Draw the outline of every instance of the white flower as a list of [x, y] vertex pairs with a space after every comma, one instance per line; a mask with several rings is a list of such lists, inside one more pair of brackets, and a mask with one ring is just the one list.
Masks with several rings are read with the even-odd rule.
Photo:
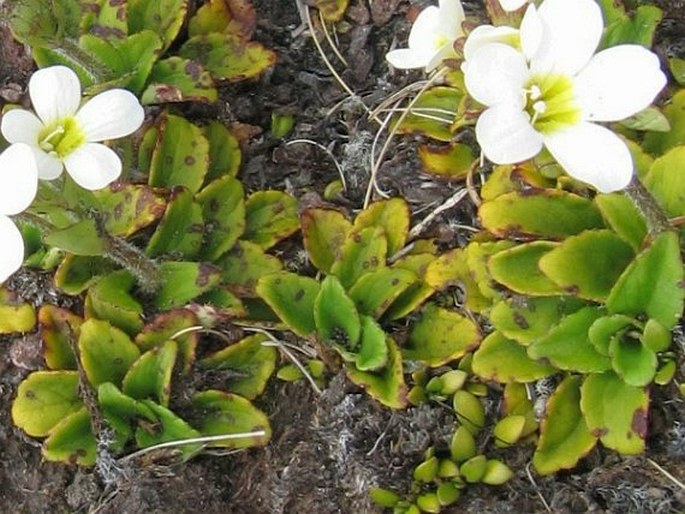
[[454, 42], [463, 35], [462, 26], [465, 17], [463, 8], [460, 0], [439, 0], [439, 7], [429, 6], [421, 12], [413, 24], [408, 40], [408, 48], [394, 50], [387, 53], [386, 58], [391, 65], [398, 69], [424, 68], [428, 73], [440, 65], [445, 58], [456, 57]]
[[610, 130], [593, 122], [608, 122], [624, 119], [649, 106], [666, 82], [657, 56], [645, 48], [635, 45], [619, 45], [594, 54], [603, 32], [603, 21], [599, 6], [592, 0], [545, 0], [537, 11], [533, 5], [528, 7], [520, 29], [520, 50], [512, 46], [496, 42], [476, 47], [463, 66], [466, 86], [472, 98], [488, 107], [479, 117], [476, 127], [476, 136], [486, 157], [497, 164], [517, 163], [533, 157], [545, 146], [570, 176], [590, 184], [603, 193], [619, 190], [628, 185], [633, 173], [633, 162], [626, 144]]
[[0, 282], [3, 282], [20, 267], [24, 259], [24, 244], [22, 235], [9, 216], [17, 214], [24, 210], [32, 203], [37, 191], [38, 175], [36, 161], [30, 147], [24, 144], [13, 144], [0, 155], [0, 245], [3, 249], [0, 253]]
[[65, 167], [74, 181], [82, 187], [91, 190], [100, 189], [116, 179], [121, 174], [122, 162], [115, 152], [98, 141], [122, 137], [130, 134], [139, 128], [144, 118], [144, 111], [136, 97], [128, 91], [121, 89], [113, 89], [97, 95], [81, 106], [81, 88], [77, 75], [70, 69], [63, 66], [52, 66], [35, 72], [30, 79], [28, 89], [36, 115], [28, 111], [17, 109], [9, 111], [2, 117], [1, 130], [4, 137], [11, 143], [26, 143], [33, 149], [38, 165], [39, 178], [49, 180], [59, 177]]

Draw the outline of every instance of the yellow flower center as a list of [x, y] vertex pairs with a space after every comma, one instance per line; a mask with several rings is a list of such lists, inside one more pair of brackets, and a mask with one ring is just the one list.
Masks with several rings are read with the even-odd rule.
[[576, 105], [572, 82], [569, 77], [557, 74], [537, 74], [530, 77], [524, 89], [526, 100], [525, 110], [530, 115], [531, 123], [536, 130], [543, 134], [550, 134], [578, 123], [581, 118], [581, 109]]
[[38, 136], [38, 143], [41, 149], [48, 153], [55, 154], [58, 158], [63, 159], [86, 142], [85, 135], [75, 118], [71, 117], [67, 117], [52, 123], [43, 127]]

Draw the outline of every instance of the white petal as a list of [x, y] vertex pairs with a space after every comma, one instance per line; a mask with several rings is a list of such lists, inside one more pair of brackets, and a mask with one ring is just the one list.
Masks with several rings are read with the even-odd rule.
[[9, 111], [2, 116], [1, 128], [2, 134], [9, 143], [26, 143], [36, 145], [38, 142], [38, 135], [43, 126], [42, 122], [31, 112], [21, 109], [14, 109]]
[[97, 143], [87, 143], [70, 154], [63, 160], [68, 173], [78, 185], [89, 190], [97, 190], [106, 186], [115, 180], [121, 174], [122, 164], [117, 154], [112, 150], [104, 145]]
[[509, 12], [517, 10], [523, 6], [528, 0], [499, 0], [500, 4], [505, 11]]
[[520, 162], [533, 157], [542, 149], [543, 140], [541, 135], [531, 126], [528, 115], [523, 111], [508, 105], [500, 105], [488, 109], [479, 117], [476, 127], [476, 138], [487, 158], [497, 164], [510, 164]]
[[38, 169], [38, 177], [42, 180], [52, 180], [57, 178], [62, 174], [64, 167], [62, 161], [53, 154], [48, 154], [36, 146], [31, 146]]
[[81, 87], [77, 75], [70, 69], [64, 66], [53, 66], [36, 71], [31, 77], [28, 87], [33, 107], [37, 114], [44, 124], [49, 124], [53, 121], [64, 117], [73, 115], [78, 109], [81, 98]]
[[463, 34], [462, 27], [462, 23], [465, 18], [464, 10], [460, 0], [439, 0], [439, 10], [440, 14], [438, 30], [447, 37], [455, 39]]
[[436, 68], [446, 59], [457, 58], [453, 43], [449, 43], [436, 51], [425, 66], [425, 72], [431, 72]]
[[30, 205], [35, 197], [37, 190], [38, 176], [36, 160], [30, 147], [22, 143], [16, 143], [7, 148], [0, 156], [0, 214], [9, 215], [20, 213]]
[[633, 161], [627, 145], [613, 132], [602, 126], [586, 122], [582, 122], [569, 128], [545, 137], [545, 145], [554, 157], [570, 176], [591, 185], [599, 191], [605, 193], [621, 190], [627, 186], [633, 176]]
[[411, 49], [421, 53], [433, 54], [435, 50], [435, 42], [438, 35], [438, 29], [440, 21], [440, 13], [437, 6], [429, 6], [420, 12], [413, 25], [408, 40], [408, 47]]
[[0, 215], [0, 245], [3, 249], [0, 253], [0, 283], [4, 281], [21, 267], [24, 259], [24, 243], [21, 233], [11, 219], [4, 215]]
[[521, 47], [528, 60], [532, 59], [538, 51], [545, 35], [545, 30], [543, 22], [534, 4], [532, 4], [527, 8], [521, 23], [520, 30]]
[[476, 50], [488, 44], [497, 42], [507, 44], [513, 47], [517, 47], [519, 42], [519, 31], [511, 27], [505, 26], [480, 25], [470, 32], [464, 44], [464, 56], [467, 60], [472, 57]]
[[397, 49], [391, 51], [386, 54], [386, 60], [394, 67], [400, 69], [407, 69], [422, 68], [426, 66], [430, 61], [432, 54], [428, 55], [416, 51], [411, 49]]
[[531, 67], [534, 72], [552, 72], [573, 75], [586, 65], [598, 46], [603, 30], [603, 20], [600, 7], [594, 0], [544, 0], [538, 11], [544, 27], [543, 39], [531, 63]]
[[465, 82], [468, 92], [474, 99], [483, 104], [489, 106], [505, 102], [522, 107], [524, 103], [523, 88], [528, 76], [528, 70], [524, 56], [512, 47], [501, 43], [493, 43], [484, 46], [477, 50], [464, 66]]
[[144, 111], [137, 98], [131, 92], [121, 89], [113, 89], [97, 95], [88, 101], [77, 113], [76, 117], [89, 142], [118, 138], [128, 135], [136, 131], [141, 125], [144, 119]]
[[654, 53], [638, 45], [620, 45], [601, 51], [593, 57], [588, 65], [579, 73], [574, 82], [574, 89], [578, 103], [583, 110], [583, 115], [587, 120], [604, 121], [614, 121], [624, 119], [649, 106], [667, 82], [665, 74], [661, 71], [659, 59]]

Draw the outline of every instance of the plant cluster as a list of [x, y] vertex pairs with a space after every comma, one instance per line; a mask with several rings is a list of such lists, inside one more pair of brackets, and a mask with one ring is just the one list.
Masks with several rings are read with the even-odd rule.
[[[40, 331], [46, 370], [32, 372], [21, 383], [11, 411], [14, 423], [32, 437], [44, 438], [43, 453], [47, 459], [93, 466], [104, 455], [173, 443], [185, 460], [207, 447], [242, 448], [267, 444], [271, 431], [267, 415], [252, 403], [261, 396], [272, 374], [291, 381], [307, 374], [320, 387], [327, 372], [340, 370], [382, 404], [395, 410], [424, 402], [451, 403], [457, 425], [447, 450], [431, 447], [415, 469], [412, 488], [404, 497], [379, 487], [370, 493], [378, 504], [398, 512], [437, 512], [455, 502], [468, 483], [504, 484], [514, 472], [488, 451], [522, 442], [534, 444], [533, 466], [542, 475], [573, 467], [599, 443], [622, 454], [637, 454], [645, 449], [651, 388], [674, 383], [679, 357], [670, 343], [684, 305], [681, 224], [685, 209], [685, 90], [669, 87], [664, 109], [650, 106], [668, 81], [658, 57], [649, 50], [661, 11], [645, 4], [630, 12], [610, 0], [485, 1], [493, 24], [470, 28], [459, 0], [445, 0], [418, 15], [406, 49], [392, 50], [386, 59], [397, 68], [420, 68], [434, 73], [425, 90], [390, 125], [393, 132], [421, 134], [431, 140], [417, 149], [426, 170], [444, 179], [472, 181], [484, 157], [495, 164], [483, 178], [476, 204], [480, 227], [465, 246], [441, 252], [433, 239], [413, 237], [411, 207], [401, 197], [376, 201], [352, 215], [331, 203], [299, 210], [295, 197], [275, 189], [246, 194], [238, 175], [242, 155], [237, 137], [221, 123], [188, 121], [173, 104], [181, 101], [215, 102], [219, 83], [253, 78], [274, 63], [276, 54], [251, 40], [257, 18], [246, 0], [209, 0], [191, 14], [188, 0], [53, 0], [16, 0], [10, 22], [16, 38], [29, 45], [39, 68], [28, 83], [34, 113], [9, 106], [2, 115], [2, 133], [10, 145], [0, 156], [0, 238], [9, 249], [0, 260], [0, 278], [5, 279], [23, 264], [51, 271], [58, 289], [83, 299], [82, 309], [25, 305], [4, 289], [0, 295], [0, 332]], [[278, 355], [293, 357], [270, 331], [288, 331], [317, 350], [315, 358], [283, 364]], [[300, 242], [314, 272], [288, 270], [275, 251], [285, 240]], [[495, 382], [503, 392], [499, 421], [489, 420], [482, 402]], [[345, 0], [317, 0], [324, 21], [337, 22], [348, 4]], [[274, 116], [272, 131], [283, 136], [292, 126], [293, 118]], [[683, 84], [683, 60], [669, 60], [671, 75]], [[544, 382], [551, 392], [539, 402], [528, 393]], [[144, 104], [163, 107], [153, 119], [145, 120]], [[473, 132], [484, 156], [460, 137]]]

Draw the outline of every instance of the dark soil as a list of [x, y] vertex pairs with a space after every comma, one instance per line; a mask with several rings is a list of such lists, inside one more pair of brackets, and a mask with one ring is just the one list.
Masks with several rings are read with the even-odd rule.
[[[154, 454], [142, 460], [113, 462], [111, 469], [85, 470], [41, 461], [40, 444], [13, 427], [9, 412], [19, 382], [32, 370], [40, 366], [39, 342], [30, 335], [0, 342], [0, 512], [179, 513], [284, 513], [315, 514], [376, 512], [368, 498], [368, 488], [377, 485], [407, 492], [412, 471], [429, 445], [445, 449], [455, 425], [452, 412], [438, 405], [394, 411], [384, 408], [346, 381], [343, 375], [332, 377], [323, 395], [319, 396], [305, 383], [285, 384], [274, 379], [258, 405], [269, 414], [274, 432], [268, 447], [227, 456], [203, 455], [181, 465], [168, 455]], [[254, 0], [260, 23], [255, 37], [279, 54], [279, 63], [257, 81], [221, 88], [221, 101], [212, 106], [183, 106], [184, 114], [201, 119], [219, 119], [247, 134], [241, 177], [249, 190], [272, 188], [290, 191], [304, 206], [321, 203], [325, 186], [339, 178], [333, 158], [343, 170], [349, 187], [338, 203], [352, 212], [361, 207], [369, 177], [369, 153], [379, 127], [369, 119], [364, 106], [372, 107], [422, 75], [390, 72], [382, 57], [394, 43], [404, 44], [410, 24], [407, 18], [427, 1], [410, 6], [406, 0], [353, 0], [339, 37], [339, 48], [347, 60], [346, 67], [330, 52], [326, 54], [356, 96], [351, 97], [339, 85], [316, 51], [294, 0]], [[527, 471], [533, 448], [521, 446], [498, 453], [517, 473], [505, 487], [470, 486], [452, 512], [492, 513], [575, 512], [638, 513], [672, 513], [685, 511], [685, 492], [652, 464], [652, 460], [685, 483], [685, 405], [674, 386], [653, 390], [648, 451], [641, 457], [625, 458], [608, 451], [596, 450], [574, 471], [543, 478]], [[448, 198], [462, 185], [438, 181], [421, 172], [411, 138], [396, 138], [377, 176], [380, 190], [408, 199], [417, 223]], [[33, 62], [0, 21], [0, 103], [21, 101]], [[425, 230], [448, 248], [464, 244], [470, 233], [462, 227], [475, 225], [474, 210], [466, 200], [437, 217]], [[684, 2], [663, 0], [666, 17], [656, 41], [661, 56], [685, 54]], [[21, 296], [36, 303], [69, 301], [51, 289], [49, 276], [23, 271], [10, 282]], [[273, 111], [295, 114], [297, 125], [288, 140], [308, 139], [326, 147], [328, 153], [309, 143], [286, 144], [267, 135]], [[499, 397], [493, 391], [487, 400], [489, 419], [496, 419]], [[293, 252], [290, 268], [301, 269], [305, 262]], [[479, 1], [466, 3], [470, 13], [483, 10]], [[685, 369], [681, 369], [679, 380], [685, 380]]]

